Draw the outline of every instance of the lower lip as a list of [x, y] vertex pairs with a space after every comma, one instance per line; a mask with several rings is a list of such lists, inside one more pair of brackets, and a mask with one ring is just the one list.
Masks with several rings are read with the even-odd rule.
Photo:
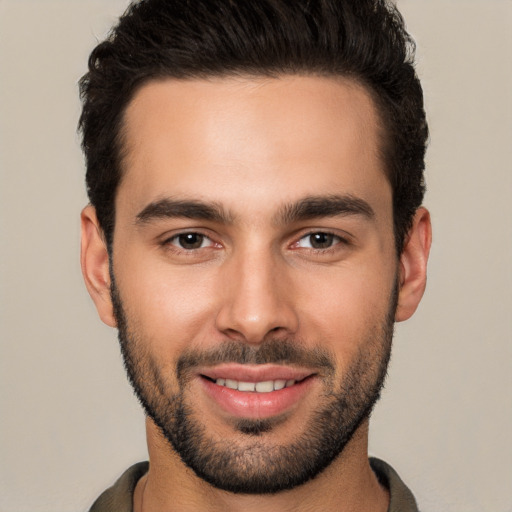
[[241, 418], [256, 419], [263, 419], [268, 418], [282, 414], [286, 412], [302, 400], [313, 384], [314, 378], [310, 377], [289, 387], [279, 390], [266, 393], [250, 392], [243, 392], [219, 385], [203, 377], [199, 377], [207, 394], [219, 407], [232, 416]]

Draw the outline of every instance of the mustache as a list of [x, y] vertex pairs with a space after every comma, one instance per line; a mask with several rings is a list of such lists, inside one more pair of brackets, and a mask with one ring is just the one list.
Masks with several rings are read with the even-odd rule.
[[178, 379], [183, 378], [195, 368], [202, 366], [213, 366], [224, 363], [253, 364], [281, 364], [311, 368], [320, 370], [327, 375], [333, 375], [335, 367], [331, 353], [324, 348], [318, 346], [306, 349], [300, 341], [289, 339], [270, 339], [264, 341], [258, 346], [249, 345], [243, 341], [226, 341], [213, 348], [203, 350], [191, 349], [183, 353], [179, 358], [176, 365]]

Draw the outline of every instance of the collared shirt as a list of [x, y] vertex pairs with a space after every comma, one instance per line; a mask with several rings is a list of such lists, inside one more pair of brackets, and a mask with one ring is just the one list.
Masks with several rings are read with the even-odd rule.
[[[89, 512], [133, 512], [133, 494], [138, 480], [147, 473], [149, 466], [149, 462], [142, 462], [132, 466], [126, 471], [122, 475], [113, 486], [104, 491], [93, 504]], [[393, 468], [383, 461], [376, 458], [370, 458], [370, 464], [380, 483], [389, 490], [390, 496], [390, 501], [388, 512], [419, 512], [413, 495], [400, 478]]]

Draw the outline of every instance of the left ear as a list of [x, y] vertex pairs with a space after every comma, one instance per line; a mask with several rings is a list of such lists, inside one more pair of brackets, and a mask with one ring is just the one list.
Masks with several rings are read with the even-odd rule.
[[426, 284], [426, 274], [427, 264], [432, 238], [432, 233], [430, 215], [427, 209], [420, 207], [417, 211], [414, 217], [413, 222], [406, 239], [399, 263], [399, 290], [398, 305], [395, 316], [395, 322], [404, 321], [411, 317], [417, 308], [425, 290]]

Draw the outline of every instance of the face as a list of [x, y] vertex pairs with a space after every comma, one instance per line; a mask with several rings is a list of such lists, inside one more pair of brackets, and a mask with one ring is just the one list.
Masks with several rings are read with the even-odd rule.
[[225, 79], [153, 82], [142, 87], [126, 110], [124, 175], [116, 199], [116, 221], [111, 262], [112, 298], [123, 354], [131, 381], [146, 410], [184, 462], [205, 480], [228, 491], [251, 493], [274, 492], [296, 486], [313, 477], [339, 456], [348, 441], [368, 416], [381, 387], [389, 356], [397, 298], [398, 262], [394, 249], [391, 190], [379, 157], [378, 121], [371, 99], [362, 87], [345, 80], [314, 77], [284, 77], [276, 79]]

